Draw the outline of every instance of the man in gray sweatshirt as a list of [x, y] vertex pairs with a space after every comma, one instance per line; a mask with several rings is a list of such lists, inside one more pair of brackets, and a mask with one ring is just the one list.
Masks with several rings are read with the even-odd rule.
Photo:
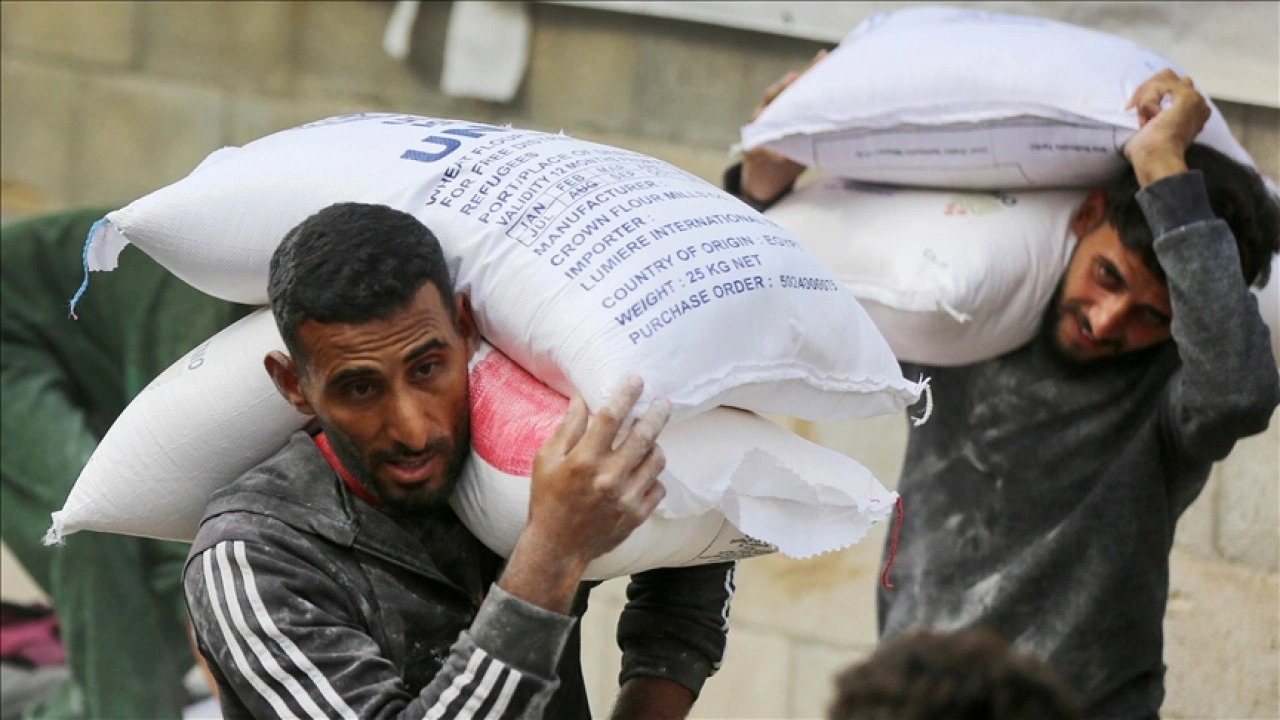
[[[895, 562], [878, 599], [881, 637], [886, 640], [922, 624], [945, 630], [989, 626], [1019, 649], [1044, 658], [1074, 688], [1088, 718], [1155, 718], [1163, 701], [1162, 624], [1169, 587], [1168, 559], [1177, 519], [1202, 490], [1214, 462], [1227, 456], [1238, 439], [1264, 431], [1280, 399], [1280, 385], [1266, 327], [1248, 286], [1265, 284], [1273, 255], [1280, 249], [1280, 209], [1255, 172], [1208, 148], [1191, 144], [1209, 116], [1208, 105], [1189, 80], [1165, 70], [1140, 87], [1133, 98], [1141, 128], [1123, 148], [1132, 170], [1084, 200], [1072, 222], [1078, 243], [1037, 339], [1002, 356], [966, 367], [905, 367], [932, 378], [933, 413], [929, 422], [911, 431], [899, 489], [905, 506]], [[745, 158], [736, 180], [739, 194], [758, 205], [777, 200], [803, 168], [758, 152]]]

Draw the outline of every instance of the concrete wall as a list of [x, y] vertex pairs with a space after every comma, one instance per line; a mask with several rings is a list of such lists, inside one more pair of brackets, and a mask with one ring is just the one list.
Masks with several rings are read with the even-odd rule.
[[[716, 182], [741, 123], [769, 83], [809, 59], [818, 44], [721, 28], [568, 7], [534, 5], [531, 64], [518, 96], [510, 105], [446, 98], [438, 88], [448, 3], [423, 4], [408, 62], [396, 62], [379, 47], [392, 2], [367, 2], [158, 2], [5, 2], [0, 5], [0, 84], [3, 138], [0, 165], [8, 199], [21, 196], [24, 207], [98, 203], [124, 203], [183, 176], [211, 150], [327, 115], [368, 110], [389, 110], [499, 122], [571, 133], [656, 155]], [[1280, 717], [1280, 516], [1280, 418], [1265, 435], [1246, 441], [1214, 471], [1212, 482], [1181, 523], [1172, 563], [1173, 589], [1167, 618], [1168, 718]], [[704, 718], [813, 718], [822, 716], [833, 671], [871, 651], [875, 641], [873, 594], [884, 527], [850, 550], [802, 562], [771, 556], [742, 563], [726, 667], [710, 683], [694, 714]], [[893, 487], [900, 468], [906, 428], [900, 417], [854, 423], [811, 425], [796, 428], [861, 460]], [[611, 631], [623, 598], [620, 582], [603, 586], [584, 625], [586, 666], [596, 707], [602, 714], [612, 696], [618, 662]], [[1280, 178], [1280, 110], [1222, 103], [1228, 123], [1269, 175]], [[5, 595], [15, 574], [6, 566]]]

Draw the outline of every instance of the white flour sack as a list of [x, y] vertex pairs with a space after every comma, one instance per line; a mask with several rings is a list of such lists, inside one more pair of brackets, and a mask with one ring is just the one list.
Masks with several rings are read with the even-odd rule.
[[210, 495], [285, 446], [290, 436], [309, 421], [280, 396], [262, 364], [267, 352], [285, 349], [269, 310], [262, 309], [221, 330], [157, 376], [123, 411], [102, 439], [79, 476], [61, 511], [55, 512], [49, 542], [82, 529], [164, 539], [192, 541]]
[[814, 420], [851, 419], [898, 411], [918, 398], [924, 385], [904, 379], [891, 353], [865, 312], [817, 260], [770, 220], [721, 190], [671, 165], [640, 154], [554, 134], [403, 115], [377, 114], [333, 118], [265, 137], [238, 149], [221, 150], [185, 178], [110, 214], [87, 248], [88, 269], [110, 269], [124, 243], [133, 243], [181, 278], [211, 295], [246, 303], [265, 303], [269, 256], [291, 226], [334, 201], [378, 202], [415, 214], [440, 238], [460, 290], [469, 292], [481, 330], [493, 344], [563, 395], [579, 393], [596, 409], [627, 373], [646, 379], [646, 397], [667, 396], [681, 418], [719, 404]]
[[1076, 190], [974, 193], [891, 188], [826, 177], [785, 197], [765, 213], [822, 261], [865, 308], [899, 360], [936, 365], [964, 365], [997, 356], [1033, 338], [1076, 242], [1068, 224], [1087, 192]]
[[[92, 455], [61, 511], [54, 513], [48, 543], [83, 529], [191, 542], [211, 495], [280, 449], [310, 421], [279, 395], [261, 363], [264, 354], [284, 347], [269, 311], [261, 310], [228, 327], [173, 364], [129, 404]], [[669, 460], [664, 482], [669, 492], [656, 515], [621, 546], [591, 566], [592, 577], [600, 579], [647, 569], [750, 557], [775, 550], [800, 557], [853, 545], [892, 510], [896, 494], [886, 491], [864, 467], [840, 453], [815, 445], [758, 416], [742, 411], [718, 408], [668, 427], [661, 438]], [[509, 554], [526, 516], [532, 456], [561, 418], [568, 401], [484, 343], [472, 364], [473, 452], [453, 502], [463, 520], [491, 549]]]
[[[659, 567], [674, 567], [748, 558], [779, 550], [790, 557], [805, 557], [846, 547], [860, 541], [872, 524], [890, 515], [897, 496], [881, 486], [868, 470], [849, 457], [806, 440], [758, 415], [729, 408], [717, 408], [668, 425], [658, 439], [668, 461], [663, 480], [668, 493], [653, 515], [622, 544], [587, 567], [586, 579], [608, 579]], [[494, 552], [508, 558], [527, 519], [533, 457], [562, 417], [569, 401], [499, 353], [482, 348], [476, 355], [471, 373], [472, 454], [452, 504], [467, 527]]]
[[[740, 134], [745, 148], [765, 146], [806, 165], [851, 179], [917, 186], [981, 188], [1079, 187], [1100, 184], [1125, 166], [1120, 149], [1138, 127], [1136, 110], [1124, 109], [1137, 87], [1164, 68], [1187, 74], [1164, 58], [1124, 38], [1047, 19], [927, 5], [871, 16], [849, 33], [835, 50], [786, 89]], [[1252, 159], [1231, 134], [1219, 110], [1215, 107], [1198, 140], [1252, 166]]]

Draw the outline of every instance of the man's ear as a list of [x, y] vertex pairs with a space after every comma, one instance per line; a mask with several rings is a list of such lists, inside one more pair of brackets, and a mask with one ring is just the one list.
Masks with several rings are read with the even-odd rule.
[[316, 414], [300, 390], [300, 381], [297, 371], [297, 367], [291, 357], [280, 351], [271, 351], [264, 359], [264, 367], [272, 379], [279, 393], [302, 414], [312, 416]]
[[454, 298], [455, 314], [455, 324], [466, 343], [469, 358], [474, 352], [479, 341], [479, 332], [473, 315], [468, 296], [464, 293], [457, 293]]
[[1082, 238], [1105, 221], [1107, 208], [1105, 191], [1101, 189], [1096, 189], [1089, 194], [1079, 207], [1072, 219], [1070, 229], [1077, 238]]

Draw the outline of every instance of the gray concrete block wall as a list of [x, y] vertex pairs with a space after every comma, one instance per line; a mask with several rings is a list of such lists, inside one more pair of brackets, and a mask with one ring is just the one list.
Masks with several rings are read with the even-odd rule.
[[113, 202], [137, 197], [186, 176], [210, 151], [223, 145], [223, 117], [227, 96], [213, 89], [176, 81], [135, 76], [107, 76], [82, 79], [74, 107], [80, 145], [69, 190], [70, 200], [75, 203], [93, 203], [108, 191]]
[[81, 143], [75, 113], [82, 80], [74, 71], [57, 65], [15, 58], [6, 52], [0, 59], [0, 173], [6, 181], [22, 182], [55, 202], [66, 202], [69, 198]]
[[138, 23], [142, 3], [96, 3], [51, 1], [47, 2], [0, 2], [0, 44], [6, 53], [17, 53], [78, 69], [96, 72], [105, 69], [128, 69], [136, 63], [141, 28]]
[[542, 129], [580, 128], [596, 132], [623, 134], [632, 132], [637, 114], [636, 67], [640, 38], [618, 24], [599, 19], [603, 13], [589, 12], [576, 13], [566, 8], [536, 7], [529, 69], [521, 90], [511, 110], [519, 116], [535, 119]]
[[538, 129], [561, 127], [640, 137], [692, 147], [727, 148], [738, 140], [738, 129], [758, 102], [764, 89], [792, 68], [803, 66], [822, 45], [816, 42], [604, 11], [537, 4], [533, 5], [534, 35], [529, 70], [519, 97], [504, 111]]
[[1265, 433], [1241, 441], [1228, 459], [1217, 467], [1219, 481], [1214, 540], [1222, 558], [1230, 562], [1273, 573], [1280, 569], [1280, 487], [1276, 477], [1280, 469], [1280, 412]]
[[178, 3], [158, 2], [138, 6], [138, 22], [140, 70], [145, 75], [182, 81], [237, 92], [288, 93], [294, 85], [299, 68], [296, 58], [296, 39], [299, 35], [298, 20], [303, 16], [302, 7], [289, 3], [198, 1]]
[[1261, 171], [1273, 179], [1280, 178], [1280, 109], [1257, 106], [1244, 105], [1231, 102], [1219, 101], [1214, 103], [1222, 113], [1234, 135], [1250, 153]]
[[[406, 62], [395, 61], [380, 50], [393, 2], [143, 3], [0, 2], [0, 171], [6, 187], [28, 188], [54, 207], [77, 203], [124, 203], [181, 177], [218, 146], [239, 144], [300, 123], [342, 113], [383, 110], [471, 119], [567, 133], [657, 156], [716, 183], [741, 125], [774, 79], [809, 62], [819, 43], [646, 17], [541, 4], [531, 6], [533, 33], [528, 71], [514, 101], [503, 104], [447, 97], [439, 89], [449, 3], [424, 3], [413, 32], [413, 49]], [[1280, 717], [1280, 690], [1276, 686], [1280, 607], [1278, 599], [1280, 420], [1277, 416], [1267, 434], [1246, 441], [1216, 469], [1205, 491], [1180, 522], [1172, 563], [1173, 593], [1166, 619], [1169, 717]], [[726, 668], [710, 682], [694, 713], [698, 717], [820, 717], [834, 671], [874, 650], [874, 592], [886, 528], [881, 525], [853, 549], [804, 561], [769, 556], [742, 563]], [[900, 470], [907, 423], [896, 417], [852, 423], [794, 423], [796, 431], [859, 459], [892, 488]], [[611, 633], [623, 600], [621, 582], [610, 582], [597, 592], [584, 627], [584, 662], [596, 710], [603, 714], [616, 687], [618, 660]], [[1219, 102], [1229, 125], [1267, 174], [1280, 179], [1280, 110]]]
[[1163, 718], [1280, 718], [1277, 696], [1280, 692], [1280, 660], [1276, 640], [1280, 627], [1280, 614], [1277, 609], [1280, 587], [1276, 574], [1254, 570], [1238, 564], [1197, 560], [1176, 551], [1171, 558], [1171, 592], [1164, 625], [1166, 635], [1167, 693]]

